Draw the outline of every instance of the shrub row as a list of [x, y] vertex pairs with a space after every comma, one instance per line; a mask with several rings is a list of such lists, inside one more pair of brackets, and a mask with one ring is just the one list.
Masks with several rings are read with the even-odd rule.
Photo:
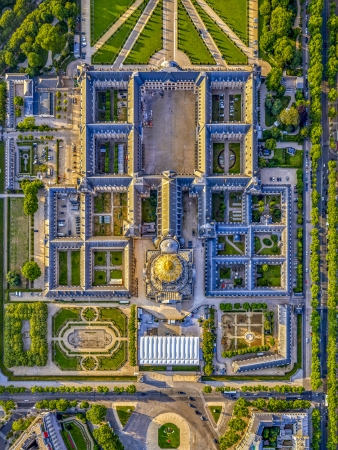
[[277, 385], [273, 387], [271, 387], [263, 385], [258, 385], [254, 386], [242, 386], [241, 389], [244, 392], [259, 392], [263, 391], [268, 392], [291, 393], [293, 392], [300, 393], [304, 391], [304, 387], [300, 386], [284, 385]]
[[337, 365], [336, 361], [337, 351], [337, 305], [338, 283], [337, 277], [338, 265], [338, 233], [337, 229], [338, 223], [338, 208], [336, 200], [336, 186], [337, 178], [335, 161], [329, 161], [328, 165], [329, 169], [329, 174], [328, 179], [329, 183], [328, 190], [328, 236], [327, 253], [328, 275], [328, 296], [327, 300], [328, 314], [328, 331], [327, 354], [327, 365], [328, 369], [327, 376], [328, 414], [329, 418], [328, 425], [328, 450], [336, 449], [338, 443], [337, 422], [338, 418], [337, 416], [338, 398], [337, 393], [338, 385], [336, 373], [337, 373]]
[[235, 310], [244, 309], [245, 311], [262, 310], [266, 310], [267, 308], [267, 304], [265, 303], [251, 303], [245, 302], [244, 304], [236, 303], [235, 304], [229, 303], [220, 303], [220, 310], [223, 311], [232, 311], [234, 308]]
[[256, 346], [239, 349], [235, 350], [231, 350], [222, 352], [222, 357], [225, 358], [229, 358], [238, 355], [242, 355], [251, 353], [255, 353], [264, 351], [268, 351], [271, 347], [268, 345], [264, 345], [262, 346]]
[[129, 361], [132, 367], [137, 365], [137, 319], [136, 315], [137, 315], [136, 305], [131, 305], [131, 312], [128, 326], [129, 338]]

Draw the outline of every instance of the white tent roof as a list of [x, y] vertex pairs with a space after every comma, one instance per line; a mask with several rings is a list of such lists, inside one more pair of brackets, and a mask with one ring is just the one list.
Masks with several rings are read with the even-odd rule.
[[199, 337], [173, 336], [145, 336], [140, 338], [139, 347], [139, 364], [142, 365], [146, 364], [157, 365], [199, 365]]

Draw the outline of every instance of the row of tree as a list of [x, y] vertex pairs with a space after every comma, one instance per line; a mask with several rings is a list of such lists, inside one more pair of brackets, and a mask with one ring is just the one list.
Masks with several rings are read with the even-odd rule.
[[25, 179], [21, 181], [20, 185], [25, 195], [24, 202], [24, 211], [26, 215], [33, 215], [38, 209], [38, 199], [37, 192], [38, 194], [38, 189], [43, 188], [43, 184], [41, 180], [35, 179], [37, 180], [32, 181], [28, 179]]
[[319, 410], [317, 409], [313, 409], [312, 412], [312, 450], [318, 450], [320, 449], [321, 437], [321, 415]]
[[320, 317], [317, 309], [319, 305], [318, 299], [319, 289], [319, 241], [318, 234], [319, 212], [318, 207], [319, 195], [316, 189], [317, 180], [316, 176], [316, 172], [318, 168], [318, 161], [321, 156], [321, 138], [322, 134], [321, 117], [322, 113], [321, 100], [321, 86], [323, 73], [322, 54], [323, 43], [322, 34], [322, 13], [324, 5], [323, 0], [311, 0], [309, 7], [310, 17], [308, 26], [311, 37], [309, 45], [309, 54], [310, 58], [309, 63], [308, 80], [311, 98], [310, 117], [312, 122], [310, 136], [312, 146], [310, 152], [312, 163], [312, 192], [311, 197], [312, 201], [311, 222], [314, 228], [311, 233], [311, 255], [310, 264], [311, 292], [311, 305], [312, 309], [310, 321], [312, 329], [312, 335], [311, 344], [312, 348], [311, 375], [311, 385], [314, 390], [318, 389], [321, 384], [320, 371], [319, 348], [319, 337]]
[[[327, 24], [328, 25], [329, 33], [328, 59], [326, 68], [328, 80], [328, 84], [331, 89], [330, 92], [330, 96], [337, 97], [336, 83], [336, 79], [338, 71], [338, 52], [337, 54], [338, 46], [338, 18], [336, 15], [336, 5], [335, 1], [331, 1], [330, 8], [330, 17]], [[335, 107], [335, 100], [330, 100], [329, 96], [329, 107], [328, 114], [330, 121], [337, 116], [337, 111]], [[330, 139], [330, 147], [334, 149], [336, 144], [333, 134], [331, 132]]]
[[237, 310], [242, 309], [246, 311], [262, 310], [266, 310], [267, 308], [267, 304], [265, 303], [250, 303], [246, 302], [242, 304], [238, 303], [233, 304], [231, 303], [220, 303], [220, 310], [223, 311], [232, 311], [233, 309]]
[[264, 351], [268, 351], [271, 347], [268, 345], [263, 345], [261, 346], [256, 346], [243, 348], [235, 350], [231, 350], [222, 352], [222, 357], [225, 358], [230, 358], [237, 355], [242, 355], [251, 353], [255, 353]]
[[[35, 303], [20, 303], [8, 304], [5, 309], [4, 322], [4, 363], [7, 367], [22, 366], [46, 366], [48, 355], [47, 332], [47, 325], [48, 311], [46, 303]], [[29, 321], [30, 327], [29, 331], [30, 337], [30, 349], [24, 350], [22, 331], [23, 321]]]
[[296, 14], [296, 2], [293, 0], [264, 0], [260, 7], [260, 13], [263, 17], [263, 26], [259, 42], [260, 48], [271, 57], [280, 68], [286, 68], [290, 70], [294, 70], [298, 68], [301, 63], [301, 52], [296, 47], [294, 41], [301, 31], [299, 28], [292, 28]]
[[6, 86], [5, 82], [1, 81], [0, 84], [0, 124], [4, 124], [6, 117], [6, 101], [7, 95]]
[[328, 287], [327, 308], [328, 306], [328, 330], [327, 353], [327, 384], [328, 406], [328, 414], [329, 418], [328, 425], [328, 442], [327, 446], [328, 450], [336, 449], [338, 442], [337, 422], [338, 418], [337, 414], [338, 400], [337, 391], [338, 387], [337, 376], [337, 364], [336, 360], [337, 354], [337, 339], [338, 335], [337, 320], [337, 306], [338, 284], [337, 276], [338, 268], [338, 208], [336, 200], [336, 186], [337, 182], [336, 161], [329, 161], [328, 165], [329, 171], [328, 179], [329, 183], [328, 188], [328, 232], [327, 241]]
[[[303, 291], [303, 229], [298, 227], [297, 232], [297, 252], [298, 266], [296, 271], [297, 281], [295, 289], [294, 287], [294, 292], [299, 293]], [[297, 223], [302, 224], [303, 220], [302, 212], [303, 208], [303, 192], [304, 188], [303, 175], [303, 170], [299, 168], [296, 172], [297, 178], [297, 184], [296, 184], [298, 200], [297, 205], [298, 210], [298, 214]]]
[[69, 408], [73, 407], [77, 407], [77, 400], [71, 401], [67, 399], [53, 399], [51, 400], [44, 400], [38, 401], [35, 405], [36, 409], [41, 409], [54, 410], [64, 412], [68, 410]]
[[242, 386], [241, 389], [242, 392], [263, 392], [261, 391], [269, 392], [290, 393], [299, 393], [304, 392], [305, 388], [301, 386], [283, 385], [277, 385], [273, 387], [271, 387], [263, 385], [256, 385], [254, 386]]
[[210, 307], [208, 311], [209, 314], [209, 318], [202, 322], [202, 328], [203, 329], [202, 336], [202, 348], [203, 356], [205, 364], [204, 369], [204, 373], [208, 376], [212, 374], [214, 369], [213, 363], [214, 353], [214, 345], [216, 341], [216, 336], [214, 332], [215, 328], [214, 319], [214, 309]]
[[129, 343], [128, 350], [129, 348], [129, 361], [132, 367], [137, 365], [137, 312], [136, 305], [131, 305], [131, 309], [129, 321], [128, 325]]

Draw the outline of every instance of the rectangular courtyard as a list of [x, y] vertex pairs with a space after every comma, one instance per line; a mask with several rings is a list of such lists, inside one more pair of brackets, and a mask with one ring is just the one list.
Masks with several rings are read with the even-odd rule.
[[147, 91], [143, 98], [143, 139], [144, 169], [147, 174], [159, 174], [167, 170], [171, 170], [183, 174], [193, 174], [195, 166], [196, 122], [196, 108], [197, 96], [193, 91], [185, 90], [177, 91]]

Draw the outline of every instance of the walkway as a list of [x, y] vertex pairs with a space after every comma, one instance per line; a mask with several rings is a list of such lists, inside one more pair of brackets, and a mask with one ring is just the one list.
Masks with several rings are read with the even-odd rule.
[[163, 46], [165, 50], [165, 60], [170, 61], [175, 60], [177, 45], [177, 0], [164, 0], [163, 7]]
[[226, 67], [226, 62], [222, 58], [222, 56], [217, 46], [209, 33], [204, 31], [205, 26], [190, 0], [181, 0], [188, 13], [193, 22], [197, 28], [203, 30], [203, 38], [209, 50], [213, 56], [217, 64], [218, 65], [222, 65]]
[[159, 0], [150, 0], [148, 4], [128, 38], [122, 49], [119, 54], [112, 67], [115, 69], [119, 68], [123, 63], [129, 53], [133, 47], [139, 36], [143, 30], [146, 24], [150, 18]]

